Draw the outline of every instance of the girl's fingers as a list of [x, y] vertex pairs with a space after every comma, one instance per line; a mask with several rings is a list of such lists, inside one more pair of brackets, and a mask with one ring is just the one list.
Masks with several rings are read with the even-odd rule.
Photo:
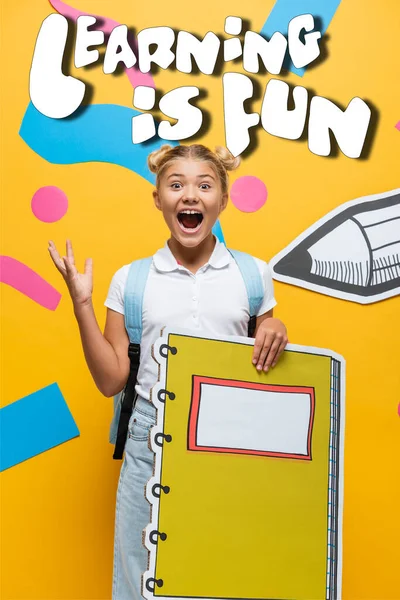
[[270, 332], [268, 332], [265, 336], [264, 344], [257, 362], [257, 370], [261, 371], [263, 367], [266, 358], [269, 353], [269, 352], [274, 340], [274, 333]]
[[84, 272], [87, 276], [88, 275], [92, 276], [93, 270], [93, 263], [92, 258], [87, 258], [85, 261]]
[[74, 265], [75, 263], [74, 254], [72, 246], [72, 242], [68, 239], [66, 241], [66, 250], [67, 256], [69, 260], [70, 264]]
[[65, 275], [65, 266], [58, 253], [54, 244], [50, 240], [48, 249], [53, 262], [59, 271], [64, 275]]
[[286, 346], [287, 342], [287, 341], [284, 340], [281, 344], [278, 351], [276, 355], [273, 364], [272, 362], [272, 367], [275, 367], [276, 364], [284, 350]]
[[267, 372], [275, 359], [281, 343], [281, 339], [277, 336], [280, 334], [277, 334], [270, 348], [263, 367], [264, 371]]
[[64, 256], [62, 257], [63, 263], [64, 264], [67, 274], [69, 275], [70, 270], [70, 266], [68, 262], [68, 258]]
[[63, 276], [65, 278], [71, 279], [75, 277], [77, 273], [77, 269], [76, 269], [73, 256], [72, 247], [69, 241], [67, 243], [67, 256], [60, 257], [60, 256], [53, 242], [49, 240], [49, 245], [48, 249], [53, 260], [56, 266]]
[[255, 340], [252, 361], [259, 372], [263, 369], [266, 373], [271, 366], [274, 367], [285, 348], [288, 342], [286, 328], [284, 327], [279, 327], [277, 331], [269, 328], [268, 329], [261, 326], [258, 330]]
[[265, 335], [262, 329], [259, 329], [256, 336], [254, 345], [252, 361], [254, 365], [258, 365], [260, 355], [264, 344], [265, 336]]
[[59, 256], [55, 246], [52, 241], [49, 241], [48, 244], [48, 250], [54, 262], [57, 262], [57, 259], [59, 259]]
[[77, 273], [77, 270], [74, 264], [71, 264], [70, 259], [64, 255], [63, 259], [69, 280], [72, 281], [75, 277]]

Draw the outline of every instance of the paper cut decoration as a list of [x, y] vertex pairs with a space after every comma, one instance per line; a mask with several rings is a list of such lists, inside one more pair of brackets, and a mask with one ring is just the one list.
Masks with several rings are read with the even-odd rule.
[[142, 593], [146, 599], [161, 598], [245, 599], [318, 600], [341, 599], [341, 535], [342, 527], [344, 403], [344, 362], [342, 357], [328, 350], [292, 345], [288, 346], [276, 367], [268, 373], [258, 373], [251, 362], [254, 340], [237, 337], [209, 337], [182, 330], [165, 330], [163, 337], [155, 344], [154, 355], [160, 365], [160, 381], [152, 390], [152, 400], [157, 408], [157, 421], [150, 434], [151, 446], [155, 453], [154, 475], [147, 484], [146, 495], [152, 505], [151, 520], [144, 533], [144, 542], [149, 552], [149, 568], [143, 576]]
[[57, 384], [54, 383], [2, 408], [0, 412], [1, 432], [1, 452], [0, 459], [1, 471], [13, 466], [80, 435], [79, 430]]
[[400, 188], [389, 192], [363, 197], [347, 202], [330, 212], [304, 232], [274, 257], [270, 261], [274, 279], [338, 298], [366, 304], [393, 297], [400, 293]]
[[[133, 145], [131, 137], [131, 118], [142, 113], [127, 107], [110, 104], [101, 104], [84, 106], [71, 116], [63, 119], [54, 119], [44, 116], [30, 102], [24, 116], [19, 133], [22, 138], [31, 149], [44, 159], [56, 164], [72, 164], [95, 161], [115, 164], [129, 169], [154, 184], [156, 176], [147, 168], [147, 155], [166, 142], [157, 137], [145, 144]], [[168, 142], [171, 146], [175, 146], [177, 142]]]
[[220, 242], [225, 244], [225, 241], [221, 225], [219, 220], [217, 220], [213, 227], [212, 231], [213, 233], [217, 238]]
[[64, 191], [56, 186], [43, 186], [36, 191], [32, 198], [31, 205], [32, 212], [37, 218], [43, 222], [52, 223], [61, 219], [66, 214], [68, 207], [68, 199]]
[[[342, 0], [296, 0], [294, 3], [293, 0], [276, 0], [275, 4], [260, 32], [265, 37], [269, 40], [272, 35], [277, 31], [287, 36], [289, 22], [298, 15], [307, 14], [312, 14], [314, 19], [319, 18], [318, 30], [324, 35], [341, 1]], [[295, 68], [289, 58], [283, 65], [291, 71], [301, 77], [304, 73], [306, 68]]]
[[12, 257], [6, 256], [0, 256], [0, 282], [7, 284], [42, 306], [50, 310], [55, 310], [60, 302], [61, 294], [50, 284], [33, 270], [23, 263]]
[[[142, 86], [155, 87], [154, 81], [150, 73], [142, 73], [136, 65], [130, 68], [123, 68], [130, 82], [133, 87]], [[50, 3], [55, 10], [60, 14], [71, 20], [75, 21], [80, 16], [89, 14], [87, 12], [83, 12], [68, 5], [60, 0], [49, 0]], [[97, 19], [95, 30], [103, 31], [106, 36], [110, 35], [114, 28], [121, 24], [110, 18], [96, 15], [89, 13]], [[133, 40], [133, 49], [137, 55], [137, 45], [136, 40]]]
[[241, 176], [232, 185], [230, 195], [233, 205], [240, 211], [249, 213], [258, 211], [266, 202], [268, 193], [264, 182], [255, 176]]

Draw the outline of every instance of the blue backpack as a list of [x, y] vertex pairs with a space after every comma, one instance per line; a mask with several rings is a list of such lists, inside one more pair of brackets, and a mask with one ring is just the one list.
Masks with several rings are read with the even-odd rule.
[[[114, 414], [110, 430], [110, 442], [115, 444], [113, 459], [122, 459], [128, 430], [128, 426], [134, 403], [136, 382], [140, 359], [140, 345], [142, 334], [142, 308], [144, 292], [153, 257], [149, 257], [131, 262], [126, 285], [124, 299], [125, 323], [130, 342], [128, 350], [130, 361], [130, 373], [124, 389], [114, 397]], [[264, 295], [264, 291], [262, 279], [256, 263], [252, 256], [236, 250], [229, 250], [238, 265], [246, 287], [248, 297], [250, 318], [248, 334], [250, 338], [254, 334], [256, 317]]]

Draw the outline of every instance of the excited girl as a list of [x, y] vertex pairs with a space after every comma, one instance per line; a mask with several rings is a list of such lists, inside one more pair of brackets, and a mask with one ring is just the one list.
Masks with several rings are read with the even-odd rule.
[[[141, 575], [147, 568], [147, 552], [142, 543], [142, 531], [150, 520], [150, 506], [144, 496], [144, 487], [152, 475], [154, 454], [148, 447], [148, 431], [155, 422], [155, 408], [150, 401], [150, 390], [157, 380], [158, 368], [151, 355], [151, 348], [164, 326], [175, 326], [204, 331], [214, 334], [247, 336], [250, 315], [249, 303], [243, 278], [233, 256], [211, 231], [228, 200], [228, 171], [236, 168], [240, 162], [225, 149], [218, 147], [214, 153], [204, 146], [196, 144], [189, 146], [163, 146], [148, 156], [149, 169], [158, 176], [153, 194], [155, 205], [162, 213], [170, 232], [170, 239], [153, 256], [143, 298], [139, 372], [137, 377], [135, 405], [130, 418], [124, 456], [117, 493], [113, 587], [113, 600], [141, 600]], [[130, 371], [128, 348], [130, 342], [124, 321], [124, 293], [130, 265], [125, 265], [114, 274], [106, 301], [107, 315], [104, 333], [99, 329], [92, 305], [92, 260], [87, 258], [83, 275], [76, 270], [71, 242], [67, 239], [67, 255], [61, 259], [53, 243], [49, 241], [49, 251], [56, 266], [61, 273], [69, 289], [80, 331], [85, 358], [98, 389], [107, 397], [116, 395], [125, 387]], [[256, 319], [255, 341], [252, 359], [256, 369], [266, 371], [275, 364], [287, 344], [286, 327], [272, 315], [275, 304], [271, 274], [267, 262], [254, 258], [262, 280], [264, 294]]]

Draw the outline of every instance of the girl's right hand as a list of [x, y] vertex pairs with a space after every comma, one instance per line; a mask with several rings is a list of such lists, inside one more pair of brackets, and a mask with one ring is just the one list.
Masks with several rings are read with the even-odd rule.
[[66, 244], [66, 254], [68, 255], [61, 258], [53, 242], [49, 240], [49, 245], [48, 249], [54, 264], [66, 282], [74, 307], [89, 305], [92, 299], [93, 284], [92, 269], [92, 258], [85, 259], [84, 273], [79, 273], [75, 265], [75, 261], [71, 241], [67, 239]]

